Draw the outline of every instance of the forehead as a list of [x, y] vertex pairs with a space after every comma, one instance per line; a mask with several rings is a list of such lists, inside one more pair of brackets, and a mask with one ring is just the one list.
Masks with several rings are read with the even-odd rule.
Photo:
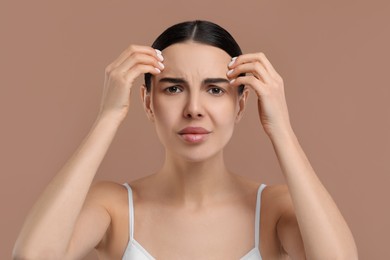
[[222, 77], [226, 78], [227, 66], [231, 59], [230, 55], [220, 48], [200, 43], [190, 42], [183, 43], [179, 43], [171, 45], [162, 51], [164, 60], [165, 69], [159, 74], [157, 78], [165, 77], [169, 76], [189, 78], [198, 77], [206, 78], [207, 77]]

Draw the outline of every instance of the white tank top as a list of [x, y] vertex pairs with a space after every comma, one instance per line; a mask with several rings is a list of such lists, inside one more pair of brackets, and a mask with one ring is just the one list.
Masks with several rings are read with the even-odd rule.
[[[122, 184], [127, 188], [128, 192], [129, 214], [129, 241], [124, 254], [121, 260], [155, 260], [155, 258], [139, 243], [135, 240], [133, 236], [134, 232], [134, 218], [133, 201], [132, 190], [128, 183]], [[261, 184], [258, 189], [257, 195], [255, 219], [255, 247], [250, 250], [250, 251], [240, 258], [240, 260], [262, 260], [260, 252], [259, 244], [260, 238], [259, 233], [260, 217], [261, 195], [262, 191], [266, 186], [265, 184]]]

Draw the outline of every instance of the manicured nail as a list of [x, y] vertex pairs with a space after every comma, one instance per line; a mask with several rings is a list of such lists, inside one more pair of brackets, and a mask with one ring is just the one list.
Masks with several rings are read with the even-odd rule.
[[232, 74], [234, 70], [235, 69], [232, 69], [228, 71], [227, 74], [228, 75]]
[[161, 73], [161, 70], [157, 68], [155, 68], [158, 73]]
[[234, 83], [235, 79], [232, 79], [230, 82], [230, 84]]
[[238, 57], [233, 57], [231, 61], [228, 65], [229, 67], [232, 66], [237, 58]]
[[162, 64], [164, 63], [158, 62], [159, 66], [163, 69], [166, 67]]
[[162, 61], [164, 60], [164, 59], [162, 55], [162, 52], [159, 50], [155, 49], [157, 56], [161, 62]]

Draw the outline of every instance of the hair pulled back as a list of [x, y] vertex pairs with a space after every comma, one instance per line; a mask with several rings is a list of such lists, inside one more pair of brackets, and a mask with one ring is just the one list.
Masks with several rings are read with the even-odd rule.
[[[168, 28], [160, 35], [156, 39], [153, 43], [152, 48], [162, 50], [173, 44], [189, 41], [192, 41], [216, 47], [222, 49], [232, 57], [240, 56], [242, 52], [238, 44], [229, 32], [220, 26], [212, 22], [203, 20], [196, 20], [194, 21], [187, 21], [176, 24]], [[144, 76], [145, 84], [148, 93], [151, 89], [151, 76], [153, 75], [147, 72]], [[240, 96], [242, 93], [245, 85], [240, 85], [238, 89]], [[245, 76], [244, 72], [238, 76]]]

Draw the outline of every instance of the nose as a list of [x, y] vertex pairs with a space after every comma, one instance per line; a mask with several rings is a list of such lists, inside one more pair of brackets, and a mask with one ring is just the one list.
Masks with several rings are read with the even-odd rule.
[[188, 95], [183, 113], [185, 118], [195, 119], [198, 118], [203, 118], [204, 116], [204, 112], [199, 93], [195, 93], [193, 92]]

